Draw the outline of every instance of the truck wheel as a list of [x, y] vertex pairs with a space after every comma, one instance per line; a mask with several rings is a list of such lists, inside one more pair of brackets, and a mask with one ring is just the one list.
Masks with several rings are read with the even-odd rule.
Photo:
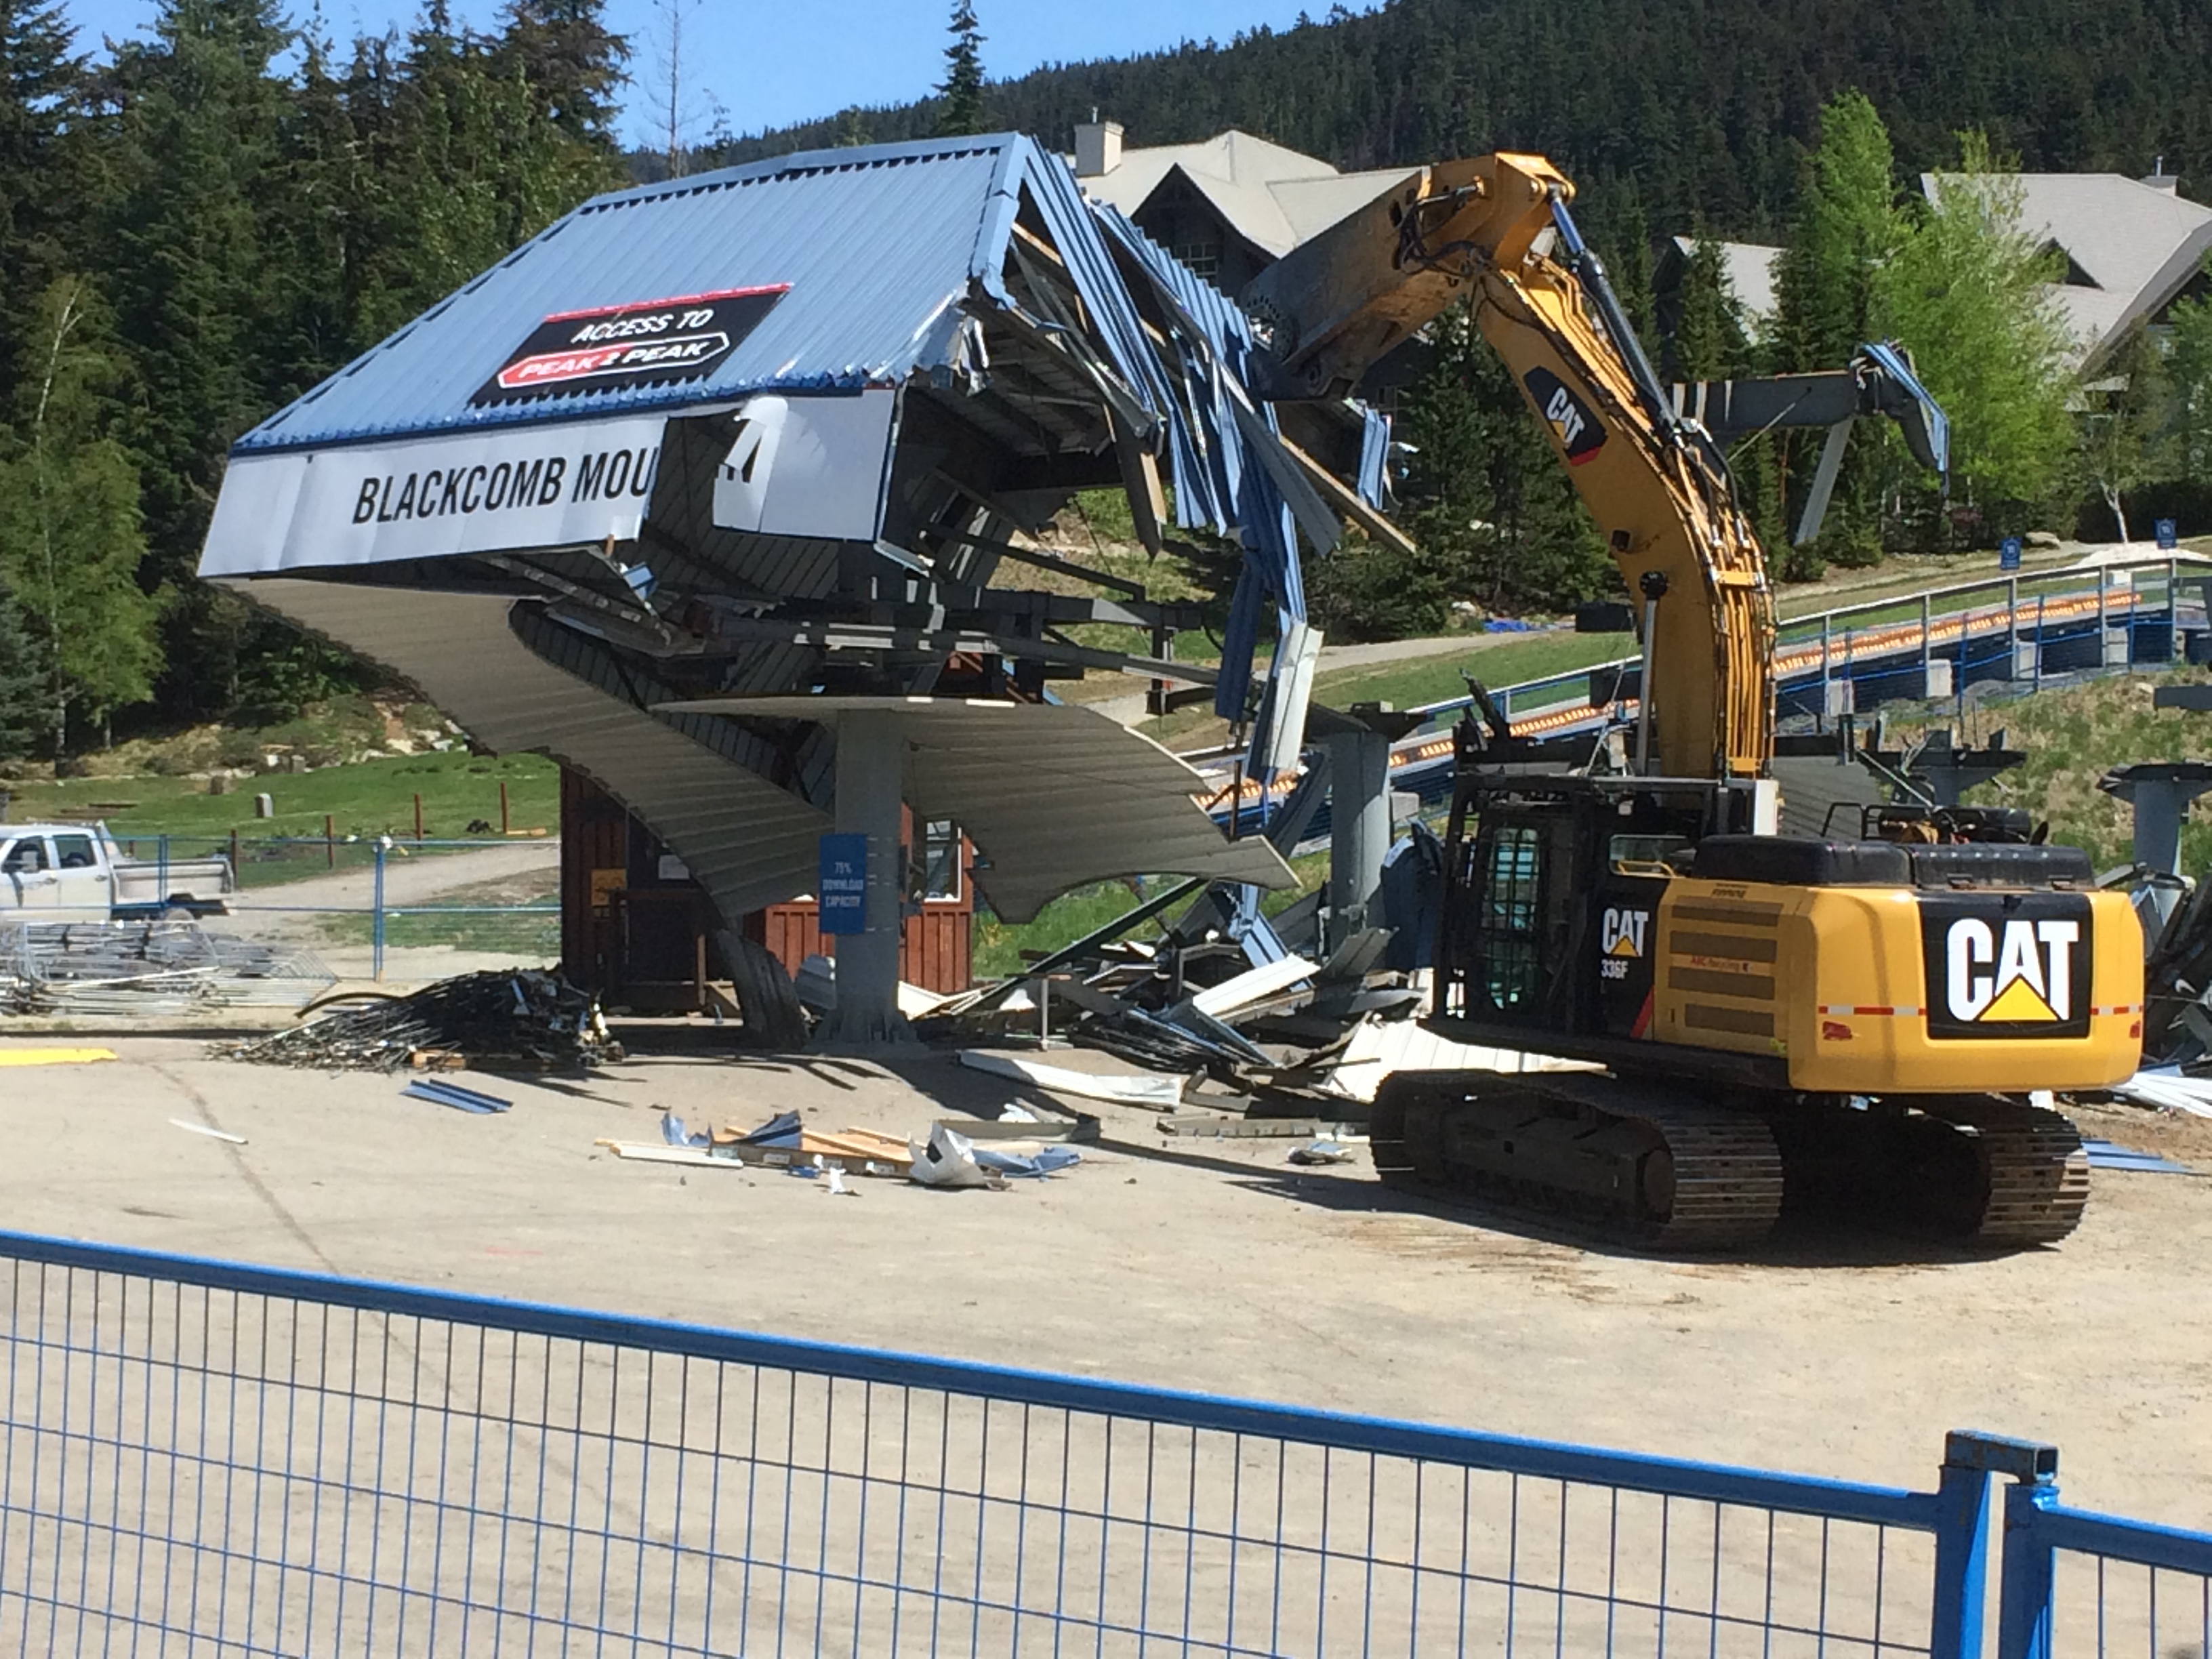
[[197, 914], [185, 904], [172, 902], [161, 912], [161, 919], [165, 921], [173, 923], [189, 923], [198, 921]]

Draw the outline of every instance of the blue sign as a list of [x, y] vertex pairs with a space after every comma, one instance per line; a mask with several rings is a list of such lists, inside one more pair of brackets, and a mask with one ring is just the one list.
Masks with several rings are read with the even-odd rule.
[[2022, 539], [2016, 536], [2004, 538], [2000, 543], [2000, 568], [2003, 571], [2016, 571], [2021, 567]]
[[2166, 518], [2154, 520], [2154, 533], [2157, 546], [2163, 550], [2172, 550], [2178, 547], [2177, 523], [2173, 519]]
[[866, 927], [867, 841], [866, 834], [830, 834], [820, 837], [817, 891], [819, 931], [829, 935], [862, 933]]

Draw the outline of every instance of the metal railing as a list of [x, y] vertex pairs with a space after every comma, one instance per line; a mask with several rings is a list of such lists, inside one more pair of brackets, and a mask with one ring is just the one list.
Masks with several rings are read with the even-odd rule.
[[2071, 1659], [2071, 1656], [2143, 1655], [2148, 1659], [2203, 1659], [2212, 1653], [2212, 1536], [2068, 1508], [2058, 1502], [2055, 1457], [2047, 1466], [2024, 1475], [2006, 1492], [1998, 1659]]
[[[2046, 678], [2107, 669], [2166, 667], [2185, 659], [2188, 635], [2212, 635], [2212, 562], [2160, 556], [2100, 567], [1997, 576], [1791, 618], [1778, 628], [1776, 661], [1779, 711], [1825, 720], [1832, 683], [1850, 683], [1861, 713], [1894, 700], [1928, 701], [1931, 663], [1949, 665], [1952, 694], [1964, 710], [1968, 686], [1996, 680], [2039, 690]], [[1641, 658], [1628, 656], [1487, 689], [1495, 705], [1522, 736], [1559, 736], [1627, 724], [1635, 714]], [[1392, 782], [1431, 802], [1449, 797], [1450, 727], [1474, 702], [1464, 695], [1411, 708], [1422, 723], [1393, 749]], [[1288, 775], [1264, 786], [1232, 765], [1242, 751], [1233, 747], [1184, 755], [1207, 780], [1200, 804], [1225, 828], [1234, 798], [1237, 834], [1256, 834], [1297, 781]]]
[[[160, 900], [145, 907], [158, 911], [169, 908], [173, 891], [168, 872], [198, 857], [221, 856], [228, 860], [238, 885], [221, 908], [233, 917], [292, 916], [325, 918], [331, 933], [343, 933], [347, 919], [356, 919], [371, 954], [372, 977], [383, 979], [387, 950], [413, 944], [478, 944], [481, 948], [557, 956], [560, 908], [557, 899], [503, 904], [434, 901], [397, 904], [387, 898], [387, 877], [402, 861], [520, 844], [514, 838], [449, 838], [340, 835], [334, 830], [320, 836], [199, 836], [141, 832], [118, 835], [116, 840], [126, 856], [146, 860], [158, 872]], [[351, 872], [367, 876], [368, 892], [358, 904], [286, 902], [285, 885], [304, 878]], [[483, 920], [507, 918], [511, 926]]]
[[[612, 1640], [631, 1653], [1429, 1654], [1980, 1654], [1991, 1533], [1990, 1475], [2037, 1449], [1954, 1435], [1936, 1492], [1916, 1492], [15, 1235], [0, 1235], [8, 1334], [0, 1415], [0, 1626], [37, 1652], [185, 1645], [265, 1655], [567, 1651]], [[2143, 1559], [2128, 1540], [2041, 1509], [2050, 1545]], [[2212, 1565], [2212, 1540], [2160, 1532], [2158, 1562]]]

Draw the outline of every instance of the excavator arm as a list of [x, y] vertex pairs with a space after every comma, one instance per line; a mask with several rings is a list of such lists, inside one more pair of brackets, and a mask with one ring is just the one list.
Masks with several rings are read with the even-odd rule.
[[1764, 775], [1773, 748], [1772, 606], [1761, 547], [1735, 500], [1723, 459], [1699, 424], [1676, 413], [1569, 211], [1573, 185], [1543, 157], [1504, 153], [1430, 167], [1270, 267], [1240, 297], [1270, 345], [1273, 398], [1346, 396], [1367, 368], [1464, 295], [1473, 297], [1476, 325], [1508, 366], [1565, 465], [1643, 615], [1654, 770], [1680, 777], [1746, 778]]

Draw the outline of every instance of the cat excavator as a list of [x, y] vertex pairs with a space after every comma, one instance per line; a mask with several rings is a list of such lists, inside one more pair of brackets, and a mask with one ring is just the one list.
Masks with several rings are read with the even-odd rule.
[[[1554, 1215], [1658, 1250], [1737, 1249], [1765, 1235], [1785, 1206], [1820, 1206], [1998, 1247], [2053, 1243], [2075, 1229], [2087, 1195], [2080, 1135], [2043, 1093], [2111, 1085], [2136, 1070], [2144, 1018], [2142, 934], [2124, 896], [2096, 891], [2085, 854], [2045, 844], [2017, 810], [1871, 811], [1852, 837], [1779, 834], [1771, 593], [1764, 556], [1711, 433], [1662, 386], [1570, 210], [1573, 185], [1541, 156], [1505, 153], [1431, 166], [1268, 269], [1239, 298], [1267, 345], [1271, 397], [1334, 398], [1462, 298], [1542, 424], [1623, 576], [1644, 656], [1632, 734], [1595, 747], [1518, 738], [1479, 690], [1459, 731], [1429, 1027], [1448, 1038], [1512, 1053], [1515, 1071], [1397, 1072], [1373, 1106], [1371, 1153], [1384, 1181]], [[1859, 373], [1870, 413], [1909, 372], [1894, 355]]]

